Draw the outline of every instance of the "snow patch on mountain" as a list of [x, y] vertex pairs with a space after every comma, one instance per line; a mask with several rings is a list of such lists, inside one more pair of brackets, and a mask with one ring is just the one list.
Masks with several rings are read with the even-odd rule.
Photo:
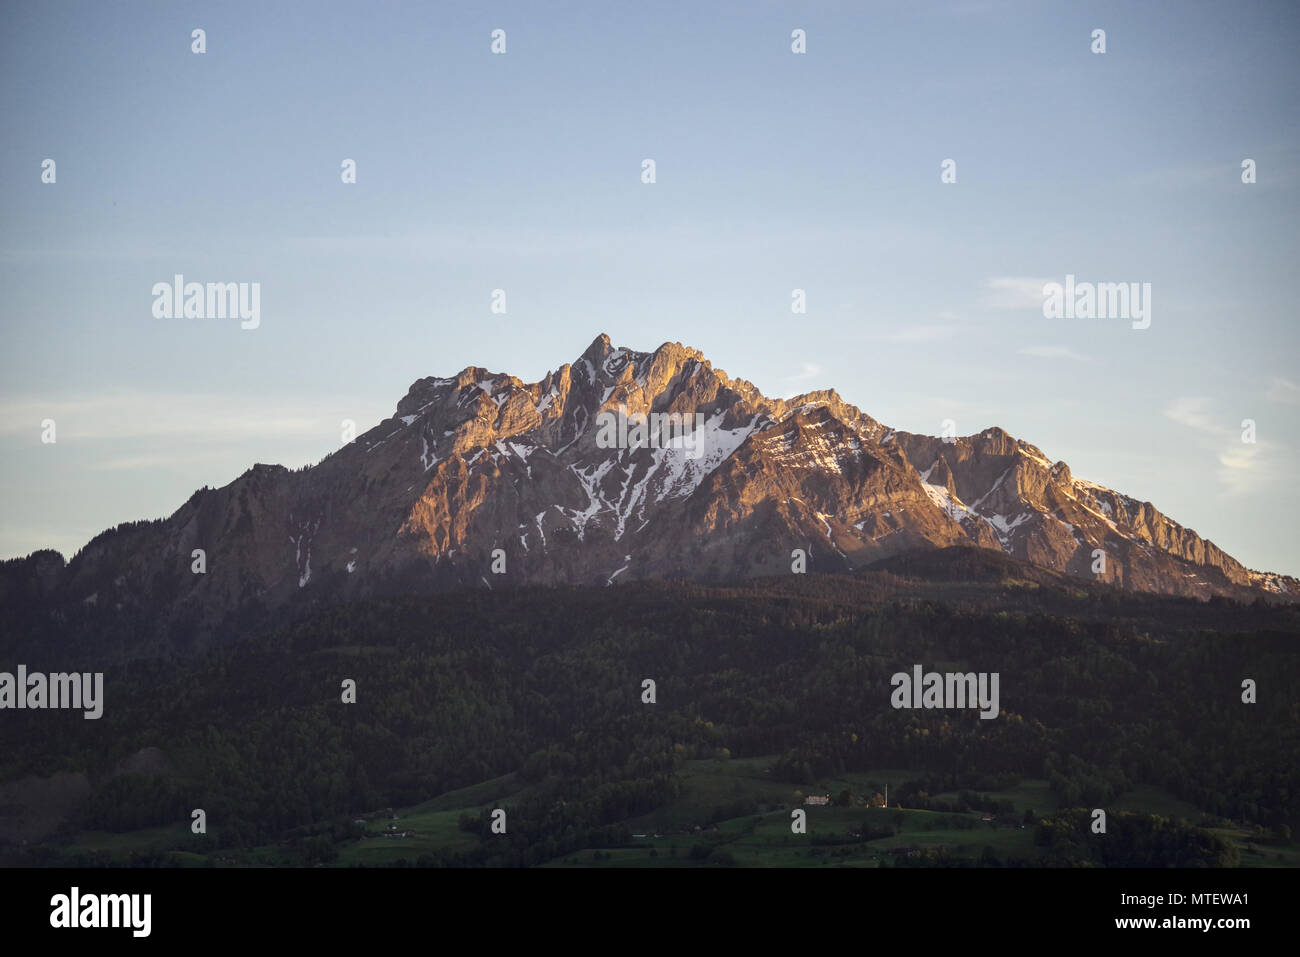
[[922, 485], [927, 497], [950, 518], [959, 522], [968, 517], [974, 516], [978, 517], [976, 513], [971, 512], [964, 503], [944, 486], [930, 483], [929, 478], [939, 463], [937, 459], [925, 472], [920, 474]]
[[605, 475], [617, 464], [612, 460], [604, 460], [586, 471], [579, 470], [576, 465], [569, 465], [570, 470], [581, 482], [589, 498], [588, 507], [581, 511], [570, 509], [565, 510], [571, 513], [571, 523], [580, 541], [585, 541], [585, 534], [588, 523], [601, 511], [610, 509], [610, 505], [601, 494], [600, 487]]
[[422, 442], [421, 465], [426, 472], [434, 466], [438, 460], [435, 451], [430, 448], [428, 440], [426, 436], [422, 436]]

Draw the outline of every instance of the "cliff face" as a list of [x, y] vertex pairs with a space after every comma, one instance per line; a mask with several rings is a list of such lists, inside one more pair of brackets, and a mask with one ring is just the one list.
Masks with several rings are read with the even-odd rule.
[[[37, 601], [53, 614], [72, 607], [79, 616], [127, 614], [181, 642], [191, 632], [219, 640], [249, 616], [281, 608], [400, 591], [545, 583], [599, 584], [638, 578], [722, 579], [790, 572], [792, 549], [804, 549], [810, 571], [845, 571], [916, 548], [971, 544], [1085, 578], [1141, 590], [1196, 596], [1300, 595], [1296, 580], [1254, 572], [1146, 503], [1071, 476], [1069, 467], [996, 427], [965, 438], [941, 439], [890, 430], [828, 390], [779, 401], [716, 369], [697, 351], [672, 342], [648, 354], [616, 347], [600, 335], [578, 359], [534, 384], [479, 368], [414, 383], [391, 417], [308, 470], [257, 465], [224, 488], [199, 491], [169, 518], [103, 533], [66, 566], [51, 552], [0, 567], [0, 602]], [[703, 426], [680, 441], [610, 449], [601, 439], [602, 413], [676, 414]], [[194, 550], [205, 552], [206, 572], [193, 573]]]

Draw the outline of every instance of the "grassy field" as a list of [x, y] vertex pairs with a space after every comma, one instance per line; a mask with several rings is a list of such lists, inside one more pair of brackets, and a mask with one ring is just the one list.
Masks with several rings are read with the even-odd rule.
[[1241, 867], [1300, 867], [1300, 850], [1294, 843], [1286, 844], [1258, 840], [1248, 830], [1235, 828], [1209, 828], [1211, 832], [1238, 846], [1241, 856]]
[[[458, 822], [463, 813], [475, 813], [483, 807], [494, 806], [520, 792], [514, 775], [507, 775], [444, 794], [416, 806], [395, 810], [393, 815], [380, 814], [368, 816], [365, 827], [367, 836], [352, 844], [342, 846], [337, 864], [341, 866], [365, 865], [382, 866], [403, 859], [413, 863], [423, 854], [434, 850], [451, 851], [471, 850], [479, 841], [474, 835], [460, 829]], [[385, 835], [406, 832], [406, 837]]]
[[74, 851], [109, 854], [136, 851], [145, 851], [171, 846], [186, 839], [191, 833], [189, 826], [182, 824], [169, 827], [159, 827], [121, 833], [98, 831], [82, 831], [69, 846]]
[[[999, 860], [1018, 859], [1032, 863], [1044, 852], [1034, 844], [1035, 827], [982, 822], [981, 811], [960, 814], [914, 809], [860, 807], [863, 798], [881, 791], [887, 782], [892, 790], [916, 774], [907, 770], [885, 769], [824, 779], [799, 785], [772, 781], [766, 770], [775, 759], [767, 757], [740, 760], [689, 762], [682, 772], [684, 793], [671, 804], [630, 822], [634, 833], [645, 834], [628, 848], [591, 848], [547, 864], [559, 867], [717, 866], [716, 850], [706, 858], [692, 858], [691, 852], [698, 844], [727, 852], [720, 860], [740, 866], [789, 867], [827, 866], [877, 867], [891, 859], [890, 849], [909, 848], [977, 861], [989, 848]], [[1139, 788], [1110, 803], [1111, 810], [1150, 814], [1197, 823], [1205, 816], [1193, 806], [1156, 788]], [[1300, 866], [1300, 854], [1295, 847], [1256, 842], [1248, 831], [1221, 827], [1213, 832], [1240, 847], [1243, 866]], [[1031, 809], [1040, 817], [1054, 813], [1060, 806], [1045, 780], [1026, 779], [1010, 789], [980, 792], [997, 801], [1011, 801], [1018, 816]], [[833, 801], [845, 788], [851, 792], [856, 807], [807, 807], [807, 835], [792, 834], [790, 812], [796, 805], [796, 794], [830, 794]], [[715, 812], [745, 798], [759, 806], [756, 813], [718, 820]], [[896, 832], [890, 837], [852, 841], [848, 833], [865, 827], [875, 830], [888, 826]], [[956, 800], [956, 792], [934, 795], [936, 799]], [[843, 839], [841, 844], [814, 843], [814, 839]], [[969, 826], [953, 826], [958, 817]]]
[[[353, 843], [342, 845], [337, 863], [341, 866], [360, 865], [380, 866], [392, 863], [403, 858], [412, 863], [422, 854], [435, 849], [449, 851], [473, 849], [479, 840], [470, 833], [460, 830], [457, 823], [464, 810], [454, 809], [441, 811], [429, 810], [422, 805], [416, 808], [398, 810], [395, 819], [381, 818], [367, 824], [367, 836]], [[391, 823], [398, 832], [407, 832], [407, 837], [386, 837]]]
[[[866, 799], [887, 785], [894, 790], [916, 773], [895, 768], [828, 778], [800, 785], [771, 781], [769, 770], [773, 757], [721, 761], [690, 761], [682, 771], [683, 793], [675, 802], [629, 822], [636, 837], [636, 847], [591, 849], [551, 862], [549, 866], [712, 866], [713, 856], [692, 859], [691, 850], [698, 845], [726, 850], [737, 866], [794, 867], [821, 866], [878, 867], [892, 848], [911, 847], [923, 851], [945, 851], [951, 855], [978, 858], [987, 846], [1000, 858], [1017, 857], [1031, 860], [1041, 853], [1033, 844], [1033, 829], [983, 823], [978, 812], [958, 816], [968, 819], [973, 828], [950, 827], [953, 815], [923, 810], [862, 807]], [[992, 798], [1013, 800], [1018, 812], [1031, 807], [1043, 814], [1056, 809], [1045, 781], [1027, 781], [1008, 791], [991, 793]], [[791, 811], [799, 804], [799, 795], [830, 794], [833, 800], [846, 788], [852, 794], [855, 807], [806, 807], [807, 835], [794, 835], [791, 830]], [[741, 801], [751, 801], [758, 809], [752, 814], [719, 818], [718, 811]], [[893, 828], [897, 832], [891, 837], [853, 841], [848, 835], [865, 827], [874, 830]], [[820, 840], [839, 840], [841, 844], [819, 844]]]
[[[631, 847], [589, 847], [546, 863], [551, 867], [811, 867], [878, 867], [897, 860], [899, 848], [976, 863], [987, 852], [1002, 860], [1036, 861], [1044, 852], [1034, 844], [1035, 827], [984, 822], [979, 810], [960, 814], [897, 807], [891, 792], [891, 808], [865, 807], [867, 799], [888, 785], [893, 793], [916, 772], [889, 768], [795, 784], [771, 780], [771, 756], [747, 759], [690, 761], [681, 769], [682, 794], [670, 804], [627, 822], [634, 836]], [[362, 837], [339, 844], [334, 866], [384, 866], [403, 860], [414, 865], [423, 853], [474, 850], [479, 838], [459, 828], [459, 817], [506, 804], [523, 793], [515, 775], [507, 775], [438, 796], [419, 805], [365, 814]], [[284, 848], [271, 846], [226, 856], [206, 853], [187, 825], [125, 833], [81, 832], [66, 846], [66, 850], [120, 858], [132, 852], [164, 851], [181, 866], [283, 864], [291, 860]], [[1243, 867], [1300, 866], [1300, 851], [1295, 844], [1277, 844], [1241, 828], [1219, 827], [1212, 831], [1239, 847]], [[1158, 789], [1144, 786], [1110, 803], [1109, 810], [1139, 812], [1198, 824], [1206, 817], [1196, 808]], [[1058, 803], [1045, 781], [1027, 779], [1003, 791], [981, 792], [995, 800], [1012, 802], [1017, 818], [1030, 808], [1040, 817], [1057, 811]], [[830, 794], [833, 801], [846, 789], [851, 794], [850, 806], [805, 807], [807, 832], [796, 836], [791, 830], [791, 811], [800, 805], [803, 795]], [[893, 835], [864, 840], [859, 832], [866, 828], [869, 834], [892, 828]], [[954, 793], [933, 795], [939, 799], [956, 800]]]
[[1109, 806], [1115, 810], [1137, 812], [1156, 815], [1176, 820], [1180, 819], [1194, 824], [1205, 815], [1192, 805], [1178, 799], [1156, 788], [1142, 787], [1125, 793], [1111, 802]]

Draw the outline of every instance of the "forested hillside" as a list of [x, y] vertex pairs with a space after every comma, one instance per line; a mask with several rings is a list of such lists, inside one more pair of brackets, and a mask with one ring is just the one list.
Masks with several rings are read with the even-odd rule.
[[[117, 832], [187, 822], [192, 808], [205, 808], [216, 845], [233, 848], [273, 843], [294, 832], [326, 833], [375, 808], [409, 804], [513, 772], [524, 793], [511, 811], [511, 842], [523, 863], [540, 863], [566, 833], [571, 843], [665, 804], [680, 791], [679, 771], [690, 759], [772, 755], [771, 780], [796, 784], [872, 768], [908, 768], [930, 791], [995, 789], [1024, 777], [1046, 778], [1062, 807], [1100, 807], [1141, 785], [1161, 787], [1208, 814], [1270, 829], [1296, 826], [1300, 786], [1300, 656], [1295, 608], [1122, 595], [1110, 589], [1076, 589], [1035, 568], [1039, 581], [1009, 576], [1029, 567], [958, 550], [940, 567], [927, 557], [926, 583], [883, 570], [857, 577], [793, 576], [722, 589], [678, 584], [472, 592], [341, 606], [303, 623], [190, 660], [133, 662], [106, 671], [104, 717], [88, 722], [77, 712], [12, 711], [0, 727], [0, 782], [15, 782], [84, 771], [90, 792], [52, 833], [20, 835], [52, 853], [63, 836], [81, 829]], [[1000, 673], [1000, 716], [982, 721], [974, 710], [896, 710], [890, 706], [890, 676], [918, 664], [927, 669]], [[7, 836], [14, 854], [23, 817], [9, 797]], [[1242, 703], [1241, 682], [1258, 682], [1258, 704]], [[158, 748], [163, 758], [142, 768], [131, 757]], [[342, 702], [343, 680], [356, 681], [356, 703]], [[655, 681], [655, 704], [642, 702], [644, 680]], [[904, 796], [918, 808], [919, 784]]]

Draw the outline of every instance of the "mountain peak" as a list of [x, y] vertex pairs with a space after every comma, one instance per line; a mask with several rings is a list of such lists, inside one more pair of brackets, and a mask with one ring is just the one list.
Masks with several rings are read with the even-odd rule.
[[579, 358], [579, 361], [586, 359], [594, 366], [598, 366], [614, 349], [609, 335], [602, 332], [595, 338]]

